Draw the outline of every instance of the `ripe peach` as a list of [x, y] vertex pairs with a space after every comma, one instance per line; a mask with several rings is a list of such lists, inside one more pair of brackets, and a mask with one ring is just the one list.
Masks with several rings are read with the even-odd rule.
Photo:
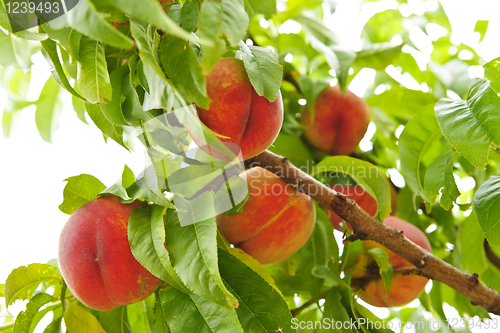
[[[357, 202], [357, 204], [369, 214], [375, 216], [377, 212], [377, 203], [375, 199], [359, 185], [349, 186], [335, 185], [331, 185], [332, 188], [338, 192], [347, 195], [351, 199]], [[342, 218], [335, 213], [328, 211], [330, 215], [329, 218], [334, 228], [344, 233], [344, 228], [339, 224], [342, 222]], [[344, 222], [347, 224], [348, 229], [352, 232], [352, 226], [348, 222]]]
[[163, 282], [151, 274], [136, 260], [132, 254], [128, 240], [127, 231], [129, 214], [136, 208], [142, 208], [141, 202], [137, 201], [130, 204], [122, 204], [117, 196], [105, 196], [93, 200], [80, 207], [73, 213], [63, 229], [60, 236], [58, 254], [60, 270], [68, 287], [76, 298], [90, 308], [101, 311], [107, 311], [112, 310], [122, 305], [131, 304], [145, 299]]
[[[424, 290], [428, 280], [426, 277], [413, 275], [396, 275], [393, 276], [389, 294], [387, 295], [384, 282], [380, 277], [374, 280], [370, 280], [367, 284], [361, 287], [363, 289], [360, 298], [369, 304], [379, 307], [383, 307], [402, 306], [410, 302], [419, 297]], [[384, 220], [384, 224], [395, 229], [402, 230], [407, 238], [416, 244], [430, 252], [432, 252], [431, 246], [425, 234], [417, 227], [405, 221], [395, 217], [389, 216]], [[403, 268], [409, 268], [416, 267], [390, 250], [375, 242], [371, 241], [364, 241], [363, 244], [365, 254], [369, 250], [376, 247], [384, 249], [388, 253], [389, 262], [395, 270]], [[366, 276], [366, 272], [356, 271], [352, 278], [362, 278]], [[362, 262], [363, 267], [366, 255], [361, 255], [357, 267]]]
[[277, 176], [268, 170], [259, 167], [255, 167], [244, 172], [240, 176], [247, 180], [249, 191], [249, 198], [243, 208], [243, 212], [228, 216], [224, 215], [217, 215], [217, 223], [220, 230], [230, 242], [252, 256], [262, 264], [272, 264], [283, 260], [289, 257], [302, 247], [311, 234], [315, 221], [315, 208], [311, 198], [303, 193], [299, 193]]
[[344, 97], [339, 86], [332, 87], [328, 86], [316, 97], [314, 112], [314, 120], [311, 124], [311, 117], [309, 109], [305, 107], [302, 112], [301, 121], [305, 128], [304, 135], [313, 146], [326, 153], [333, 155], [345, 155], [352, 154], [365, 134], [369, 123], [370, 115], [369, 109], [365, 101], [348, 90], [346, 96]]
[[[213, 131], [230, 139], [221, 138], [221, 142], [229, 142], [238, 145], [241, 150], [243, 159], [247, 159], [257, 155], [264, 151], [273, 143], [281, 128], [283, 119], [283, 110], [281, 94], [272, 103], [264, 97], [259, 96], [251, 84], [242, 61], [235, 58], [223, 58], [216, 63], [206, 78], [207, 94], [210, 100], [208, 111], [197, 106], [198, 114], [202, 122]], [[235, 145], [226, 145], [238, 156], [239, 150], [235, 151]], [[217, 157], [217, 152], [211, 153]]]

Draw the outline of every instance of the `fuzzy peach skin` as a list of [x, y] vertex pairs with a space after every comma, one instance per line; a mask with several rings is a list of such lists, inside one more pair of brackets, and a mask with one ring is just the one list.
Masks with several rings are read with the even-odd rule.
[[243, 172], [240, 177], [246, 178], [249, 190], [249, 199], [243, 207], [243, 212], [229, 216], [223, 215], [217, 215], [217, 223], [221, 232], [231, 243], [240, 248], [264, 265], [271, 264], [287, 259], [306, 243], [312, 232], [315, 221], [315, 207], [310, 197], [296, 191], [273, 173], [260, 167], [256, 167]]
[[[355, 201], [365, 211], [372, 216], [375, 216], [377, 212], [377, 203], [375, 199], [359, 185], [350, 186], [332, 185], [331, 184], [331, 188], [338, 192], [348, 196], [351, 199]], [[339, 225], [342, 221], [342, 218], [335, 213], [328, 210], [329, 215], [329, 219], [334, 228], [339, 231], [344, 232], [343, 227]], [[352, 226], [346, 221], [347, 226], [352, 234]]]
[[151, 274], [133, 257], [128, 241], [127, 230], [129, 214], [136, 208], [143, 208], [139, 201], [128, 204], [122, 204], [117, 196], [105, 196], [91, 201], [76, 210], [65, 225], [60, 235], [58, 255], [59, 265], [63, 277], [69, 289], [77, 299], [90, 308], [101, 311], [109, 311], [124, 305], [138, 302], [148, 297], [163, 282]]
[[[247, 159], [259, 154], [268, 148], [275, 140], [281, 128], [283, 120], [283, 110], [281, 94], [272, 102], [268, 101], [265, 97], [259, 96], [251, 84], [242, 61], [234, 58], [223, 58], [217, 62], [207, 76], [206, 81], [207, 92], [210, 102], [208, 110], [198, 107], [197, 110], [200, 120], [213, 131], [230, 139], [220, 138], [222, 142], [232, 142], [240, 147], [243, 159]], [[233, 145], [227, 145], [237, 156], [240, 151], [234, 151]]]
[[[425, 277], [419, 276], [393, 276], [389, 294], [387, 295], [384, 282], [382, 278], [370, 281], [363, 289], [360, 298], [369, 304], [379, 307], [385, 307], [404, 306], [420, 296], [429, 280]], [[401, 219], [389, 215], [384, 221], [384, 225], [403, 231], [405, 236], [411, 241], [430, 252], [433, 252], [430, 243], [424, 233], [417, 227]], [[365, 254], [370, 249], [378, 247], [384, 249], [388, 254], [389, 262], [394, 269], [416, 267], [390, 250], [375, 242], [371, 241], [364, 241], [363, 244]], [[365, 259], [361, 255], [360, 261]]]
[[366, 133], [370, 117], [370, 112], [368, 106], [365, 101], [348, 90], [346, 96], [344, 97], [339, 86], [325, 88], [316, 98], [314, 112], [314, 119], [312, 123], [309, 109], [304, 107], [301, 118], [301, 122], [305, 126], [304, 135], [313, 146], [326, 153], [332, 155], [348, 155], [355, 151], [359, 143]]

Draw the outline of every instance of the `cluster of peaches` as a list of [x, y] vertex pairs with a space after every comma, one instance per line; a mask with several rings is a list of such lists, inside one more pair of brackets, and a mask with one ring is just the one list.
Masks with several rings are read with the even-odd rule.
[[[74, 212], [61, 233], [59, 248], [59, 263], [62, 274], [70, 290], [83, 303], [93, 309], [106, 311], [142, 300], [149, 296], [162, 282], [138, 263], [132, 255], [127, 236], [128, 218], [133, 209], [145, 208], [139, 201], [128, 204], [121, 203], [118, 197], [104, 196], [87, 203]], [[297, 191], [274, 173], [259, 167], [246, 170], [241, 176], [249, 183], [249, 198], [241, 212], [230, 215], [217, 215], [217, 226], [229, 242], [240, 248], [264, 265], [277, 263], [288, 258], [306, 243], [313, 231], [316, 215], [314, 203], [310, 197]], [[208, 110], [197, 107], [199, 118], [208, 128], [225, 137], [220, 141], [235, 144], [240, 148], [243, 159], [254, 157], [268, 148], [276, 138], [281, 128], [283, 117], [283, 108], [280, 94], [273, 103], [257, 94], [251, 84], [242, 61], [234, 58], [224, 58], [217, 62], [206, 78], [208, 96], [211, 100]], [[304, 107], [301, 118], [306, 139], [317, 149], [331, 155], [347, 155], [353, 153], [368, 128], [370, 113], [365, 101], [348, 91], [345, 97], [338, 86], [332, 87], [328, 86], [318, 96], [315, 102], [313, 118], [308, 108]], [[386, 293], [384, 282], [380, 277], [370, 280], [360, 287], [360, 298], [375, 306], [400, 306], [408, 303], [419, 296], [428, 281], [424, 276], [394, 276], [390, 293]], [[383, 248], [388, 254], [389, 262], [394, 269], [414, 266], [394, 253], [371, 241], [364, 241], [364, 254], [360, 255], [353, 276], [361, 280], [374, 261], [365, 253], [373, 247]], [[431, 247], [424, 233], [414, 226], [391, 215], [383, 222], [388, 226], [403, 231], [407, 238], [429, 251]], [[359, 186], [341, 187], [340, 192], [347, 195], [374, 217], [377, 212], [377, 201]], [[330, 220], [336, 230], [345, 231], [341, 226], [342, 220], [338, 215], [330, 212]], [[353, 229], [345, 221], [345, 229]]]

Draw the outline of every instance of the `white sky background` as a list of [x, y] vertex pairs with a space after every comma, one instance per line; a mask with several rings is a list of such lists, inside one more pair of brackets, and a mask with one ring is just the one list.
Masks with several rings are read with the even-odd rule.
[[[32, 263], [43, 263], [57, 257], [58, 234], [69, 217], [57, 209], [63, 198], [64, 178], [85, 173], [98, 177], [106, 186], [113, 184], [121, 174], [124, 165], [128, 164], [137, 176], [144, 165], [143, 150], [131, 154], [110, 139], [105, 145], [101, 132], [93, 125], [85, 125], [77, 117], [71, 106], [71, 99], [68, 92], [65, 96], [60, 128], [53, 137], [53, 144], [46, 143], [39, 136], [34, 119], [34, 109], [24, 109], [19, 126], [13, 129], [13, 136], [7, 140], [0, 134], [0, 174], [2, 178], [0, 196], [0, 283], [3, 283], [12, 269]], [[500, 0], [441, 0], [450, 18], [453, 29], [452, 42], [464, 43], [472, 47], [487, 61], [500, 56], [500, 18]], [[390, 0], [367, 4], [362, 7], [363, 12], [359, 12], [359, 0], [345, 0], [340, 2], [336, 12], [326, 23], [355, 49], [359, 49], [358, 40], [363, 25], [372, 13], [388, 8], [397, 8], [397, 2]], [[48, 66], [40, 53], [33, 57], [34, 64], [30, 96], [36, 99], [49, 73]], [[375, 75], [368, 70], [362, 72], [350, 85], [351, 90], [361, 96]], [[422, 9], [434, 6], [437, 0], [408, 0], [409, 4], [399, 9], [403, 12], [420, 14]], [[490, 21], [487, 35], [479, 45], [474, 27], [478, 19]], [[418, 89], [412, 79], [395, 73], [389, 74], [397, 76], [398, 81], [409, 88]], [[416, 31], [412, 37], [415, 44], [429, 42]], [[7, 96], [0, 90], [0, 111]], [[471, 71], [471, 76], [481, 76], [481, 71]], [[426, 55], [422, 52], [420, 61], [425, 64]], [[478, 333], [486, 330], [473, 330]]]

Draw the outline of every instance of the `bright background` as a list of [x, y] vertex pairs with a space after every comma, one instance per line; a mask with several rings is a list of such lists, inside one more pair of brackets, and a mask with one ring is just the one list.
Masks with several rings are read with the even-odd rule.
[[[39, 136], [34, 119], [34, 108], [27, 108], [23, 112], [21, 121], [13, 129], [11, 138], [6, 139], [0, 134], [0, 174], [1, 178], [0, 205], [0, 284], [4, 282], [12, 269], [35, 262], [44, 263], [57, 256], [58, 234], [69, 217], [58, 209], [67, 177], [87, 173], [99, 178], [107, 187], [117, 180], [126, 164], [137, 174], [143, 169], [145, 158], [141, 149], [131, 153], [111, 140], [105, 145], [101, 132], [89, 120], [90, 126], [80, 122], [72, 108], [70, 95], [66, 93], [63, 97], [63, 109], [60, 128], [54, 135], [52, 144], [44, 142]], [[473, 48], [486, 62], [500, 55], [500, 0], [441, 0], [453, 28], [452, 41], [455, 45], [465, 44]], [[333, 29], [355, 50], [360, 50], [359, 38], [363, 25], [373, 14], [388, 8], [398, 8], [403, 15], [418, 14], [429, 8], [437, 7], [437, 0], [408, 0], [408, 4], [400, 5], [395, 1], [381, 1], [360, 6], [359, 1], [345, 0], [339, 2], [336, 12], [326, 20], [326, 24]], [[36, 100], [44, 82], [50, 74], [48, 66], [40, 53], [33, 56], [32, 83], [30, 90], [30, 100]], [[420, 66], [426, 66], [432, 49], [431, 38], [417, 28], [410, 35], [411, 41], [423, 51], [402, 48], [404, 52], [412, 52]], [[355, 93], [362, 96], [367, 86], [373, 82], [375, 71], [366, 69], [361, 71], [348, 87]], [[385, 71], [408, 89], [426, 90], [409, 76], [404, 76], [393, 66], [389, 66]], [[481, 43], [473, 28], [477, 20], [489, 20], [488, 32]], [[294, 22], [285, 22], [280, 28], [280, 32], [296, 32], [297, 26]], [[469, 70], [470, 77], [483, 76], [482, 67], [476, 66]], [[369, 140], [375, 131], [369, 131], [360, 148], [370, 150]], [[0, 111], [6, 101], [6, 94], [0, 90]], [[456, 316], [453, 308], [444, 306], [447, 316]], [[387, 309], [377, 309], [367, 306], [381, 315], [390, 313]], [[486, 330], [472, 330], [476, 332], [486, 332]], [[417, 301], [409, 306], [419, 305]], [[396, 36], [394, 42], [399, 42]]]

